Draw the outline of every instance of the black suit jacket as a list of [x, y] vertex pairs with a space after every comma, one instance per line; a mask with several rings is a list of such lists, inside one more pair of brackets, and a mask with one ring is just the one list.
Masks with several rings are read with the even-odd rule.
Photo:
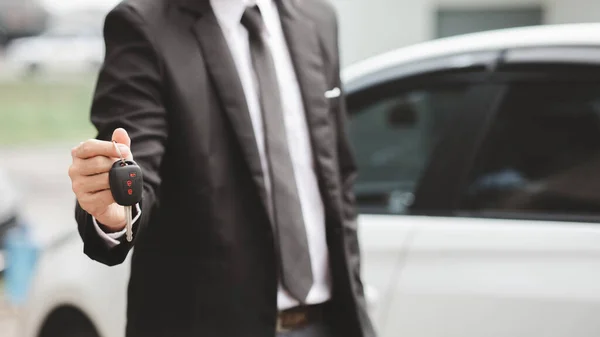
[[[128, 337], [175, 336], [275, 336], [277, 280], [273, 235], [266, 212], [264, 181], [245, 97], [229, 50], [208, 0], [125, 0], [107, 15], [105, 26], [106, 58], [99, 75], [91, 112], [91, 120], [98, 130], [98, 139], [109, 140], [114, 129], [123, 126], [131, 135], [134, 158], [144, 172], [142, 215], [134, 227], [135, 237], [128, 294], [127, 333]], [[340, 336], [371, 336], [373, 332], [367, 316], [361, 280], [355, 209], [352, 187], [356, 171], [344, 128], [346, 114], [343, 98], [328, 100], [323, 94], [334, 87], [340, 87], [337, 24], [333, 8], [321, 0], [279, 0], [278, 4], [283, 27], [299, 81], [311, 137], [320, 187], [326, 210], [327, 239], [331, 264], [333, 289], [332, 316]], [[85, 252], [91, 258], [107, 265], [122, 264], [132, 245], [125, 241], [110, 249], [94, 230], [91, 216], [77, 206], [76, 217]]]

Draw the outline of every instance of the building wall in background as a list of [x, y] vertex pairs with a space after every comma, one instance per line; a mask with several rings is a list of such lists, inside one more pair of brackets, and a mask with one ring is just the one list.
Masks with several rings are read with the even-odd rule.
[[457, 10], [472, 10], [511, 9], [539, 7], [543, 10], [542, 24], [578, 23], [583, 22], [600, 22], [600, 0], [415, 0], [330, 0], [334, 4], [338, 11], [341, 34], [340, 45], [343, 65], [347, 65], [371, 56], [403, 46], [429, 40], [436, 37], [438, 10], [442, 9]]

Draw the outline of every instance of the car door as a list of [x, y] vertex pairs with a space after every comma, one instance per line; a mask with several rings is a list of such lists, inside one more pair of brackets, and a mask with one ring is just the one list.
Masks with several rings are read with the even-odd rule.
[[[359, 231], [362, 256], [362, 274], [371, 315], [378, 331], [383, 331], [389, 318], [389, 307], [397, 289], [396, 283], [417, 217], [417, 213], [429, 208], [430, 191], [423, 190], [421, 182], [436, 179], [435, 175], [427, 177], [426, 172], [432, 157], [441, 155], [438, 145], [453, 135], [458, 128], [449, 127], [462, 120], [463, 113], [473, 108], [474, 98], [489, 95], [489, 90], [484, 83], [484, 68], [475, 66], [448, 73], [442, 62], [431, 70], [408, 73], [395, 68], [397, 76], [389, 76], [395, 69], [382, 71], [385, 76], [372, 78], [372, 73], [367, 74], [370, 78], [367, 84], [355, 85], [351, 82], [347, 100], [349, 113], [348, 132], [359, 170], [355, 191], [359, 213]], [[445, 160], [455, 159], [462, 155], [449, 147], [445, 147], [443, 153]], [[437, 189], [435, 193], [445, 194], [448, 189]], [[404, 65], [401, 70], [410, 66]]]
[[485, 122], [472, 131], [481, 139], [473, 148], [472, 160], [463, 161], [464, 172], [457, 181], [455, 195], [450, 198], [451, 216], [426, 219], [414, 224], [415, 230], [402, 271], [396, 282], [398, 287], [390, 306], [390, 315], [394, 317], [386, 325], [398, 336], [493, 337], [566, 336], [589, 337], [600, 335], [600, 171], [600, 53], [588, 48], [539, 48], [510, 50], [491, 80], [503, 90], [502, 98]]

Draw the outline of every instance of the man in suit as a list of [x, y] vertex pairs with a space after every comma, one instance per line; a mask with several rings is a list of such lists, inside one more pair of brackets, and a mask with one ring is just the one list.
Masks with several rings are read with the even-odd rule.
[[[121, 264], [134, 244], [128, 293], [127, 337], [248, 336], [374, 336], [367, 313], [361, 279], [355, 207], [352, 188], [356, 173], [344, 126], [346, 115], [340, 80], [337, 22], [333, 8], [322, 0], [260, 0], [252, 5], [243, 0], [125, 0], [108, 14], [105, 23], [106, 58], [99, 76], [90, 118], [98, 130], [97, 139], [87, 141], [72, 149], [73, 162], [69, 172], [77, 199], [76, 216], [86, 255], [106, 265]], [[108, 171], [119, 155], [111, 140], [117, 141], [123, 155], [132, 159], [142, 168], [144, 180], [142, 201], [134, 207], [133, 243], [124, 237], [125, 210], [114, 202], [108, 184]]]

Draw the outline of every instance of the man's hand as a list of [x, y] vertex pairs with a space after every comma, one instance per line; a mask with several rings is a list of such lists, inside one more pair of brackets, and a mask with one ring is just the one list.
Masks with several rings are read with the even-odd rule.
[[[125, 216], [124, 207], [115, 203], [109, 185], [109, 171], [115, 161], [120, 159], [119, 155], [112, 142], [91, 139], [72, 149], [72, 163], [69, 169], [69, 174], [72, 184], [72, 188], [82, 209], [92, 215], [99, 222], [113, 231], [119, 231], [125, 227]], [[118, 128], [113, 132], [112, 139], [117, 142], [122, 155], [129, 160], [133, 160], [130, 148], [131, 141], [125, 129]]]

